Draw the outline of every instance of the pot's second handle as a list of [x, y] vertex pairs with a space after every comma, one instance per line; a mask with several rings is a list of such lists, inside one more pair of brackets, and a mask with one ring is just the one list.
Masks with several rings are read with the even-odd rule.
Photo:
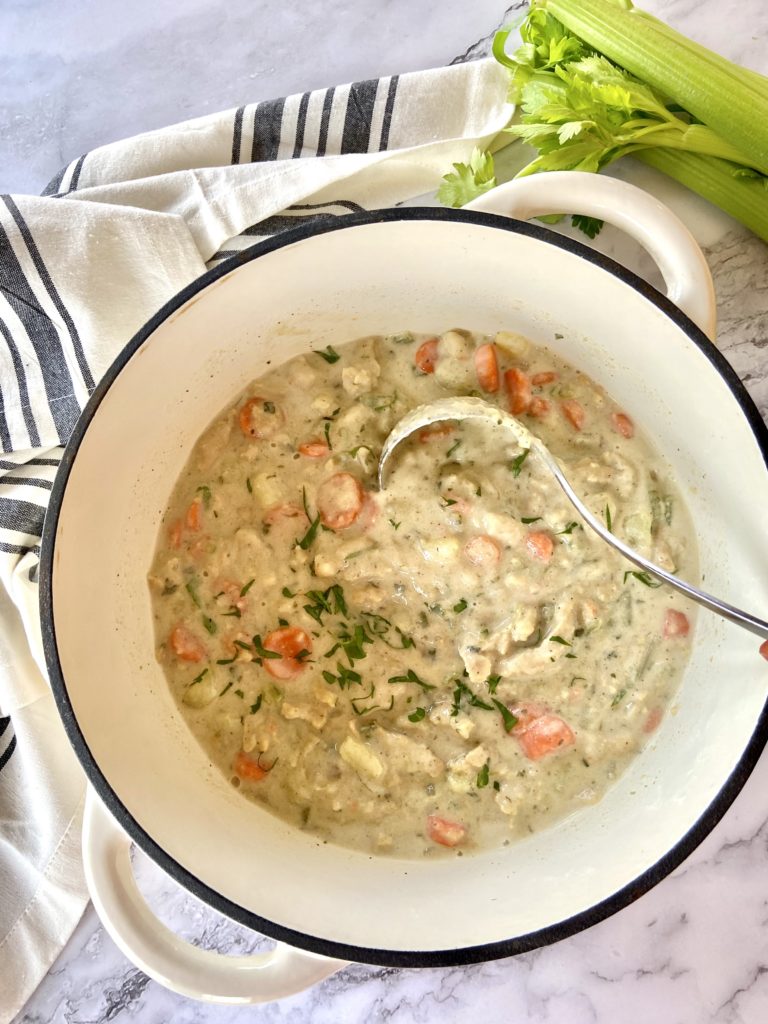
[[688, 229], [671, 210], [650, 194], [624, 181], [587, 172], [563, 171], [536, 174], [516, 179], [492, 189], [464, 208], [471, 210], [503, 214], [523, 220], [556, 213], [577, 213], [599, 218], [625, 231], [649, 253], [659, 268], [667, 287], [667, 296], [714, 341], [716, 330], [716, 304], [712, 278], [702, 251]]
[[92, 901], [104, 927], [121, 950], [139, 969], [164, 986], [182, 995], [201, 1000], [234, 1004], [267, 1002], [301, 992], [346, 966], [346, 962], [306, 953], [280, 943], [269, 953], [244, 957], [231, 957], [195, 947], [180, 938], [158, 921], [139, 891], [134, 878], [130, 858], [130, 840], [106, 810], [90, 786], [86, 798], [83, 831], [83, 851], [86, 880]]

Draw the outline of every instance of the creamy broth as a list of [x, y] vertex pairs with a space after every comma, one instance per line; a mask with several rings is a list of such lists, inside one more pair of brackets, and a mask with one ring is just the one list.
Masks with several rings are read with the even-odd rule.
[[689, 515], [659, 456], [600, 387], [546, 349], [508, 332], [489, 338], [454, 329], [438, 336], [372, 337], [297, 357], [255, 381], [202, 435], [172, 493], [149, 578], [160, 661], [183, 716], [210, 758], [245, 795], [323, 839], [371, 852], [410, 857], [476, 850], [522, 836], [599, 799], [667, 714], [689, 653], [693, 614], [688, 602], [633, 568], [583, 524], [546, 470], [504, 431], [483, 423], [447, 423], [424, 429], [397, 450], [387, 491], [377, 492], [376, 469], [382, 443], [399, 418], [416, 406], [447, 395], [475, 394], [512, 412], [558, 456], [576, 490], [616, 534], [662, 566], [695, 580], [696, 555]]

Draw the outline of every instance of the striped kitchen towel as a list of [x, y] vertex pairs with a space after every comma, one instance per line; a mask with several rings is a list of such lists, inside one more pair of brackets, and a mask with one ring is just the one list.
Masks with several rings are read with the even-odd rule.
[[78, 158], [53, 180], [43, 196], [0, 197], [0, 559], [0, 1021], [7, 1020], [22, 1006], [69, 937], [87, 901], [78, 847], [85, 780], [62, 730], [47, 683], [40, 637], [36, 586], [41, 531], [48, 496], [63, 449], [96, 381], [135, 332], [164, 303], [201, 273], [268, 235], [301, 222], [400, 203], [431, 192], [454, 161], [467, 161], [474, 145], [488, 143], [509, 120], [505, 71], [491, 59], [436, 70], [358, 83], [250, 105], [109, 145]]

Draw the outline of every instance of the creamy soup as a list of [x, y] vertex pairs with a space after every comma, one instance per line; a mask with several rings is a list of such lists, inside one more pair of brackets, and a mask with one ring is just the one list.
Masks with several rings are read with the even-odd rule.
[[382, 443], [399, 418], [416, 406], [448, 395], [477, 395], [515, 414], [561, 461], [578, 493], [617, 535], [665, 568], [695, 579], [696, 555], [689, 516], [660, 459], [626, 413], [599, 386], [547, 350], [509, 332], [490, 338], [454, 329], [437, 336], [371, 337], [297, 357], [251, 383], [202, 435], [172, 493], [149, 578], [160, 661], [181, 712], [206, 753], [243, 794], [322, 839], [368, 851], [410, 857], [479, 849], [520, 837], [599, 799], [659, 725], [668, 710], [689, 653], [692, 612], [681, 597], [637, 571], [584, 525], [547, 471], [501, 427], [484, 423], [443, 423], [420, 431], [396, 452], [386, 492], [377, 491], [376, 470]]

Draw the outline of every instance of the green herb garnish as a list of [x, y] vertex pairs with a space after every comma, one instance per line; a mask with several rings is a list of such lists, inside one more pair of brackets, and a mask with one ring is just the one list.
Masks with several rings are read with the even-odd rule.
[[254, 714], [258, 712], [262, 705], [263, 694], [259, 694], [254, 704], [251, 705], [249, 711], [250, 714]]
[[535, 517], [522, 517], [521, 522], [526, 525], [529, 525], [539, 521], [541, 521], [542, 517], [539, 516]]
[[458, 162], [453, 164], [453, 171], [443, 176], [437, 195], [439, 202], [448, 207], [460, 208], [496, 186], [493, 156], [475, 147], [470, 157], [469, 164]]
[[441, 497], [441, 503], [442, 507], [446, 508], [456, 504], [458, 500]]
[[550, 642], [554, 642], [571, 648], [572, 644], [559, 635], [553, 635], [548, 638]]
[[209, 634], [214, 635], [217, 631], [218, 628], [216, 624], [210, 617], [203, 615], [202, 620], [203, 625]]
[[210, 487], [206, 485], [202, 485], [196, 489], [196, 493], [198, 492], [202, 494], [204, 506], [207, 508], [209, 507], [211, 500], [211, 492]]
[[253, 494], [253, 489], [250, 477], [246, 477], [246, 487], [249, 493], [249, 494]]
[[604, 512], [604, 516], [606, 523], [607, 529], [612, 532], [612, 518], [610, 508], [608, 504], [606, 504]]
[[646, 586], [653, 589], [661, 587], [661, 582], [653, 579], [647, 572], [643, 571], [627, 570], [624, 574], [623, 582], [626, 583], [628, 577], [633, 577]]
[[564, 529], [560, 531], [557, 531], [556, 535], [564, 534], [569, 535], [577, 528], [582, 528], [578, 522], [573, 521], [568, 523]]
[[462, 598], [458, 603], [453, 606], [453, 613], [459, 614], [466, 610], [468, 606], [466, 599]]
[[324, 426], [324, 434], [326, 441], [329, 450], [333, 450], [333, 446], [330, 439], [330, 431], [331, 421], [326, 418]]
[[524, 450], [511, 462], [510, 467], [512, 473], [515, 478], [519, 477], [522, 468], [530, 452], [530, 448]]
[[335, 364], [341, 357], [332, 347], [331, 345], [328, 345], [325, 350], [315, 350], [315, 354], [319, 355], [323, 359], [329, 364]]
[[231, 680], [230, 680], [225, 687], [218, 696], [224, 696], [233, 685], [233, 681]]
[[611, 702], [611, 708], [616, 708], [623, 700], [627, 693], [626, 688], [623, 688], [616, 693]]
[[276, 405], [271, 401], [267, 400], [262, 403], [264, 412], [268, 414], [276, 414]]
[[269, 660], [270, 659], [278, 659], [283, 656], [277, 651], [268, 650], [263, 647], [262, 641], [260, 635], [254, 635], [252, 639], [252, 644], [258, 658]]
[[395, 530], [398, 530], [401, 524], [401, 521], [397, 522], [390, 518], [389, 521], [392, 526]]
[[505, 731], [508, 733], [512, 731], [518, 723], [519, 719], [501, 702], [494, 698], [493, 702], [502, 717]]
[[490, 675], [486, 681], [490, 695], [496, 694], [495, 693], [498, 685], [501, 679], [501, 675]]
[[336, 665], [337, 673], [336, 675], [327, 670], [323, 670], [322, 675], [326, 682], [332, 685], [337, 683], [341, 689], [349, 688], [352, 685], [358, 685], [362, 683], [362, 678], [360, 674], [352, 669], [345, 666], [341, 663], [337, 661]]
[[486, 761], [477, 776], [476, 783], [477, 788], [484, 788], [488, 786], [489, 782], [489, 761]]
[[202, 603], [197, 591], [198, 582], [194, 581], [190, 581], [185, 584], [185, 588], [194, 603], [198, 608], [202, 608]]
[[255, 578], [252, 578], [241, 588], [240, 593], [240, 598], [245, 597], [255, 582]]
[[411, 682], [417, 684], [424, 692], [436, 689], [436, 686], [427, 683], [420, 678], [412, 669], [408, 669], [405, 675], [389, 677], [388, 682], [391, 684]]
[[216, 662], [217, 665], [227, 665], [231, 664], [237, 660], [237, 656], [236, 655], [231, 658], [225, 659], [218, 659]]
[[446, 454], [447, 459], [448, 457], [449, 459], [458, 448], [462, 442], [461, 443], [461, 439], [457, 439], [454, 443], [449, 449]]
[[208, 668], [204, 668], [200, 674], [193, 679], [190, 685], [195, 685], [201, 682], [204, 677], [208, 674], [209, 670]]
[[475, 707], [485, 710], [492, 711], [493, 707], [480, 699], [473, 692], [462, 680], [455, 680], [455, 688], [453, 694], [453, 702], [451, 710], [451, 716], [456, 717], [460, 710], [462, 699], [466, 699], [469, 705]]
[[422, 707], [417, 707], [412, 713], [408, 715], [408, 720], [414, 723], [420, 722], [425, 718], [426, 714], [426, 709]]
[[283, 587], [281, 592], [284, 597], [288, 598], [292, 598], [295, 596], [295, 592], [291, 592], [289, 588], [286, 586]]

